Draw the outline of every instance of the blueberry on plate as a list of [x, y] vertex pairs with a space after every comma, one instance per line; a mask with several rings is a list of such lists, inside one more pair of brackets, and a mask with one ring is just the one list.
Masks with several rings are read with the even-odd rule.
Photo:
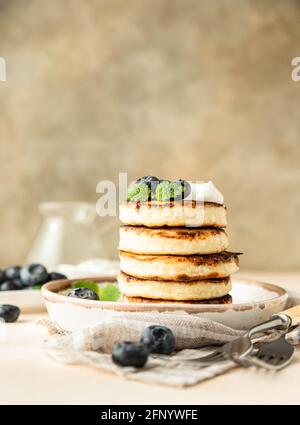
[[173, 352], [175, 348], [175, 338], [173, 332], [168, 327], [164, 326], [156, 325], [148, 327], [143, 331], [140, 342], [145, 345], [146, 348], [152, 353], [165, 354], [169, 354]]
[[1, 319], [8, 323], [9, 322], [15, 322], [18, 318], [20, 314], [20, 310], [19, 307], [12, 305], [7, 304], [3, 304], [1, 305], [0, 306], [0, 319]]
[[22, 282], [24, 286], [29, 287], [39, 284], [41, 285], [45, 283], [49, 280], [49, 276], [47, 270], [43, 265], [39, 264], [29, 264], [29, 265], [22, 267], [20, 273], [20, 277]]
[[49, 281], [59, 280], [63, 279], [67, 279], [67, 278], [64, 274], [56, 272], [52, 272], [50, 273], [49, 274], [49, 278], [48, 276]]
[[99, 300], [99, 297], [97, 293], [91, 289], [83, 287], [79, 287], [81, 288], [74, 288], [69, 292], [68, 296], [70, 297], [83, 299], [88, 300]]
[[5, 269], [4, 272], [5, 276], [5, 280], [11, 280], [18, 279], [20, 278], [20, 274], [21, 266], [17, 265], [16, 266], [12, 266]]
[[145, 183], [151, 190], [152, 194], [155, 194], [157, 185], [159, 184], [160, 180], [160, 179], [154, 176], [145, 176], [136, 180], [136, 183]]
[[20, 279], [13, 279], [15, 280], [6, 281], [0, 284], [0, 291], [7, 291], [20, 290], [24, 289], [24, 287]]
[[140, 343], [126, 342], [114, 344], [112, 351], [112, 358], [113, 362], [119, 366], [125, 367], [126, 366], [130, 366], [138, 368], [142, 368], [146, 363], [149, 355], [148, 351], [144, 345]]

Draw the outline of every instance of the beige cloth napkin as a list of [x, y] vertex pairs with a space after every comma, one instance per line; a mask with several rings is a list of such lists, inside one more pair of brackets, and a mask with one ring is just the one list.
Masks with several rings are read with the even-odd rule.
[[[196, 315], [184, 313], [167, 313], [147, 312], [143, 313], [123, 312], [116, 316], [103, 318], [100, 322], [91, 327], [71, 333], [64, 331], [55, 324], [47, 320], [38, 321], [48, 328], [49, 335], [43, 346], [48, 355], [57, 361], [67, 364], [86, 364], [102, 370], [113, 372], [128, 379], [162, 385], [183, 387], [193, 385], [205, 380], [224, 373], [238, 366], [230, 361], [209, 365], [185, 362], [185, 360], [208, 354], [212, 350], [204, 347], [222, 344], [232, 340], [243, 334], [243, 331], [238, 331]], [[137, 369], [128, 367], [122, 368], [115, 365], [111, 359], [111, 350], [114, 343], [122, 341], [138, 341], [144, 328], [154, 324], [165, 325], [172, 329], [176, 339], [176, 353], [170, 356], [152, 355], [143, 369]], [[300, 332], [298, 328], [289, 334], [289, 340], [296, 345], [300, 339]], [[300, 294], [290, 294], [289, 306], [300, 304]]]

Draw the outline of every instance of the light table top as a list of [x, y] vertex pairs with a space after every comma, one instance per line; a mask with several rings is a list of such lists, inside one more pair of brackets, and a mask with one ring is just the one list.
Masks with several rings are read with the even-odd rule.
[[[21, 404], [91, 403], [100, 404], [205, 404], [217, 403], [225, 404], [232, 403], [300, 403], [299, 389], [300, 379], [300, 349], [298, 349], [293, 363], [285, 369], [277, 373], [272, 373], [260, 370], [239, 368], [223, 375], [189, 388], [179, 389], [149, 385], [125, 380], [116, 376], [96, 370], [88, 366], [62, 365], [47, 357], [40, 347], [46, 332], [44, 328], [35, 324], [36, 320], [43, 315], [22, 315], [18, 322], [7, 325], [7, 340], [0, 343], [0, 403]], [[300, 291], [300, 273], [267, 273], [251, 272], [242, 274], [242, 276], [279, 284], [285, 288]]]

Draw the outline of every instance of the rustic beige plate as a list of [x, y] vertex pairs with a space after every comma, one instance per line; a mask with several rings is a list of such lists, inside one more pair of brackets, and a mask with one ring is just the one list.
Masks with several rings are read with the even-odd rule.
[[25, 290], [7, 291], [0, 291], [0, 304], [10, 304], [18, 306], [21, 310], [22, 313], [36, 313], [45, 311], [45, 305], [42, 298], [41, 292], [40, 290], [24, 289]]
[[[205, 317], [237, 329], [247, 329], [256, 324], [269, 319], [271, 315], [284, 309], [287, 301], [288, 295], [283, 288], [271, 284], [245, 279], [232, 279], [233, 285], [232, 295], [233, 303], [224, 305], [216, 304], [209, 304], [165, 303], [129, 303], [122, 300], [112, 302], [83, 300], [69, 297], [64, 294], [78, 279], [66, 280], [48, 282], [42, 288], [42, 294], [51, 320], [60, 325], [63, 329], [71, 331], [93, 325], [103, 318], [114, 315], [118, 315], [122, 312], [139, 312], [152, 311], [163, 312], [178, 311]], [[116, 282], [113, 278], [87, 278], [101, 284]]]

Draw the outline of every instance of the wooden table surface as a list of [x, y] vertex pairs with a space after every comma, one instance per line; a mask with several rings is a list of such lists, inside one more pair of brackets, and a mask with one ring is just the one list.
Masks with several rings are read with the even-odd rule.
[[[290, 366], [280, 372], [274, 373], [258, 370], [236, 369], [224, 375], [199, 384], [193, 387], [181, 389], [162, 387], [128, 381], [108, 373], [99, 372], [87, 366], [62, 365], [47, 357], [41, 349], [41, 344], [46, 333], [45, 329], [34, 323], [42, 315], [23, 315], [17, 323], [7, 325], [7, 333], [5, 341], [0, 342], [0, 403], [19, 404], [83, 403], [106, 404], [206, 404], [219, 403], [223, 404], [238, 403], [300, 403], [300, 349], [298, 349], [295, 358]], [[300, 292], [300, 272], [291, 274], [277, 273], [252, 273], [243, 273], [242, 277], [258, 278], [267, 282], [276, 283], [286, 288]]]

